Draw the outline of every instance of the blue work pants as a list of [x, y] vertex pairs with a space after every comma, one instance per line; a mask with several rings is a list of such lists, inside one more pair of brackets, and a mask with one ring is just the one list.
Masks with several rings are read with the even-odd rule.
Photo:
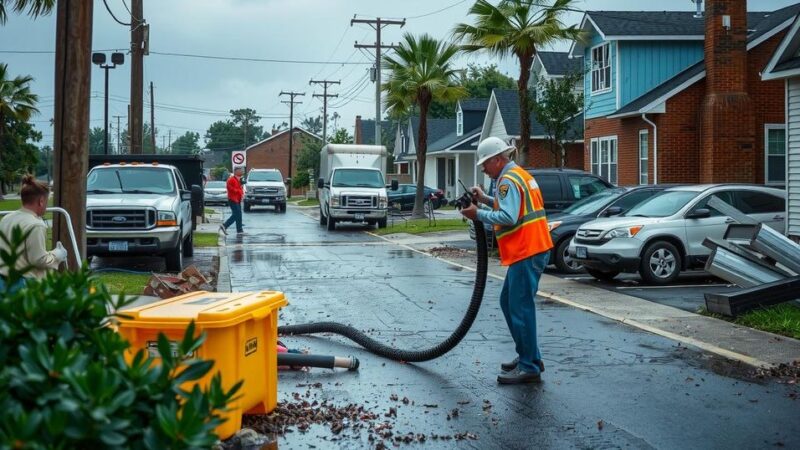
[[229, 200], [229, 205], [231, 209], [231, 216], [224, 222], [223, 227], [226, 229], [235, 222], [236, 226], [237, 232], [241, 233], [243, 231], [242, 222], [242, 215], [241, 204]]

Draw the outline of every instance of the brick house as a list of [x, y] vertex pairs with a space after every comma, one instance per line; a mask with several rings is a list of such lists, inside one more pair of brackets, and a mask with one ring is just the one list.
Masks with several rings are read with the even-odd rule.
[[766, 141], [767, 151], [766, 158], [777, 162], [776, 166], [783, 164], [785, 170], [782, 174], [776, 170], [773, 176], [777, 178], [784, 175], [787, 192], [787, 235], [796, 242], [800, 242], [800, 50], [800, 16], [798, 16], [768, 63], [762, 75], [762, 81], [777, 80], [783, 83], [785, 91], [785, 101], [786, 121], [778, 127]]
[[[306, 140], [311, 139], [321, 142], [323, 138], [300, 127], [294, 127], [292, 151], [292, 171], [288, 170], [289, 160], [289, 130], [280, 131], [246, 148], [247, 164], [247, 170], [255, 168], [261, 169], [272, 168], [279, 169], [285, 178], [293, 177], [296, 173], [298, 156]], [[305, 190], [291, 188], [291, 195], [301, 195]]]
[[778, 131], [784, 122], [783, 83], [779, 81], [761, 81], [761, 73], [800, 9], [800, 4], [769, 12], [747, 12], [745, 2], [740, 0], [706, 0], [706, 14], [675, 11], [662, 12], [590, 11], [585, 14], [580, 26], [588, 35], [587, 44], [574, 42], [569, 54], [582, 58], [587, 63], [584, 87], [585, 101], [584, 168], [621, 185], [661, 183], [703, 183], [736, 182], [781, 184], [782, 180], [771, 175], [781, 170], [770, 166], [778, 161], [765, 158], [765, 142], [780, 138]]

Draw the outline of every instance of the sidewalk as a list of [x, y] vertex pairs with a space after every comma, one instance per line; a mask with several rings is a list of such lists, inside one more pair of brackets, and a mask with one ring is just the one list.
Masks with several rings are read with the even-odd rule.
[[[756, 367], [772, 366], [800, 359], [800, 341], [791, 338], [757, 330], [626, 295], [544, 274], [539, 287], [539, 296], [554, 301], [591, 312], [654, 334], [730, 359]], [[459, 250], [446, 251], [441, 247], [450, 242], [464, 239], [463, 232], [444, 232], [418, 236], [402, 233], [380, 237], [386, 240], [409, 249], [431, 255], [458, 267], [473, 271], [475, 266], [475, 252]], [[490, 258], [488, 276], [501, 280], [505, 278], [505, 270], [495, 258]]]

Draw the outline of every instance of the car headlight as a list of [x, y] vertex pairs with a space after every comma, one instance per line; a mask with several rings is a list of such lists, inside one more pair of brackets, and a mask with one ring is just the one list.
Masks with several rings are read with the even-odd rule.
[[177, 226], [177, 221], [175, 213], [168, 211], [158, 211], [158, 217], [156, 226], [160, 227], [173, 226]]
[[548, 230], [551, 232], [557, 228], [562, 224], [562, 221], [554, 221], [552, 222], [548, 222]]
[[331, 196], [330, 203], [332, 207], [338, 207], [340, 203], [340, 201], [339, 196]]
[[387, 208], [388, 206], [388, 198], [384, 196], [380, 196], [379, 199], [379, 208]]
[[643, 227], [642, 225], [635, 225], [637, 226], [625, 227], [613, 229], [604, 234], [604, 238], [608, 239], [619, 238], [631, 238], [635, 236]]

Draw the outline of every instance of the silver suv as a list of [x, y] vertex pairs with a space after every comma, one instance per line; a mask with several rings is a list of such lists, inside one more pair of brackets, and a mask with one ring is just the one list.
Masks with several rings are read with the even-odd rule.
[[717, 197], [758, 221], [781, 232], [785, 231], [786, 191], [757, 185], [695, 185], [671, 188], [655, 195], [619, 217], [598, 219], [582, 225], [578, 230], [568, 249], [570, 256], [583, 265], [593, 277], [604, 280], [611, 280], [621, 272], [638, 272], [646, 282], [653, 284], [664, 284], [675, 280], [682, 270], [702, 267], [711, 250], [701, 245], [706, 238], [722, 238], [728, 226], [733, 220], [708, 205], [708, 201], [713, 197]]

